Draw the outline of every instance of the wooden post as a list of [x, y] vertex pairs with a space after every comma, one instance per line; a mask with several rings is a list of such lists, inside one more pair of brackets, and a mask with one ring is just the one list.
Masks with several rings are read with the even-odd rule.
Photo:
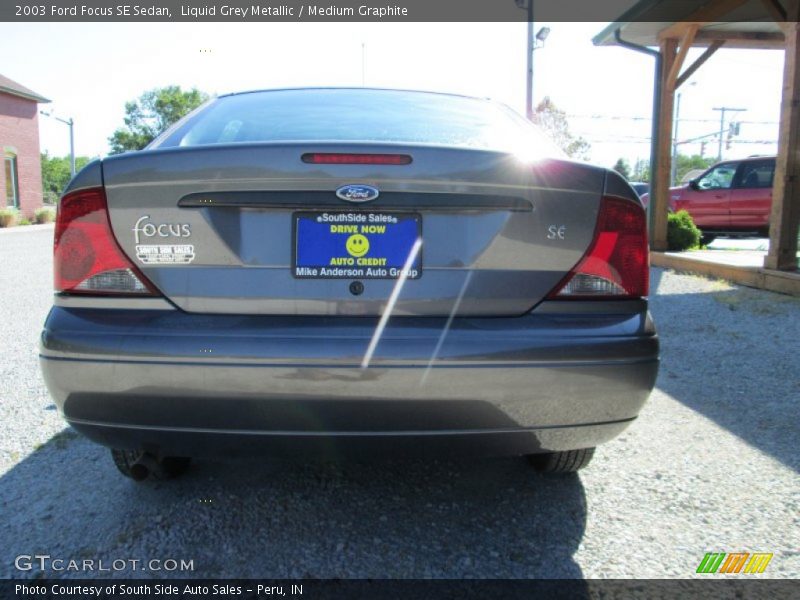
[[669, 200], [671, 148], [672, 144], [673, 119], [674, 87], [669, 85], [669, 77], [676, 59], [677, 40], [673, 38], [661, 40], [660, 49], [662, 56], [662, 74], [660, 108], [660, 121], [658, 129], [657, 139], [652, 142], [657, 145], [658, 165], [651, 165], [651, 169], [655, 169], [652, 174], [655, 181], [655, 195], [651, 197], [652, 225], [650, 244], [652, 249], [656, 251], [665, 251], [667, 247], [667, 219]]
[[798, 141], [800, 126], [800, 37], [800, 23], [795, 21], [784, 24], [785, 42], [785, 60], [777, 161], [774, 178], [773, 191], [773, 200], [770, 221], [770, 250], [764, 261], [764, 268], [782, 270], [797, 270], [798, 229], [800, 225], [800, 147]]

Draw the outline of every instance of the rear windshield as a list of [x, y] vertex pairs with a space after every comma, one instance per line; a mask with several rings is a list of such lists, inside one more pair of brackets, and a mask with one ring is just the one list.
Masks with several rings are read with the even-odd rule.
[[364, 89], [306, 89], [257, 92], [221, 97], [198, 111], [154, 141], [149, 148], [238, 143], [295, 141], [370, 142], [426, 144], [510, 151], [535, 145], [538, 153], [561, 154], [541, 132], [517, 114], [501, 105], [485, 100], [431, 93]]

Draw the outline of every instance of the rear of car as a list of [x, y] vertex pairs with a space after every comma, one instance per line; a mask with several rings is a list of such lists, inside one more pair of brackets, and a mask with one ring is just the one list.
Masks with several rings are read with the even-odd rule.
[[144, 151], [95, 161], [73, 179], [60, 204], [55, 237], [55, 302], [42, 334], [41, 363], [47, 384], [67, 422], [88, 437], [113, 449], [120, 470], [135, 477], [162, 470], [166, 457], [218, 454], [313, 454], [434, 453], [528, 454], [541, 469], [574, 470], [589, 461], [593, 447], [614, 437], [635, 419], [655, 383], [659, 344], [647, 309], [648, 257], [644, 212], [635, 192], [614, 172], [565, 160], [535, 128], [506, 108], [484, 100], [429, 93], [356, 89], [309, 89], [245, 93], [218, 98], [174, 126]]

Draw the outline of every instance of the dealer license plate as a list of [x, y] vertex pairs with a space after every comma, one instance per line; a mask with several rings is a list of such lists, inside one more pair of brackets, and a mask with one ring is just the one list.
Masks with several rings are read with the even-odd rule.
[[298, 278], [349, 279], [392, 279], [401, 277], [407, 264], [406, 278], [415, 279], [422, 275], [421, 230], [421, 215], [413, 213], [370, 212], [299, 212], [293, 214], [294, 230], [294, 250], [293, 275]]

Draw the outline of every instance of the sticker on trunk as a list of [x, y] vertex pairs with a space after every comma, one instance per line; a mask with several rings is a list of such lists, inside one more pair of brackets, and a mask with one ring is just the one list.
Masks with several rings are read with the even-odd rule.
[[194, 245], [189, 245], [159, 244], [157, 245], [136, 245], [136, 256], [138, 260], [144, 264], [152, 265], [175, 264], [189, 264], [195, 259]]
[[419, 240], [421, 240], [421, 215], [412, 213], [355, 212], [302, 212], [294, 214], [294, 247], [293, 276], [298, 278], [341, 279], [393, 279], [403, 277], [411, 279], [419, 278], [422, 273], [422, 261]]

